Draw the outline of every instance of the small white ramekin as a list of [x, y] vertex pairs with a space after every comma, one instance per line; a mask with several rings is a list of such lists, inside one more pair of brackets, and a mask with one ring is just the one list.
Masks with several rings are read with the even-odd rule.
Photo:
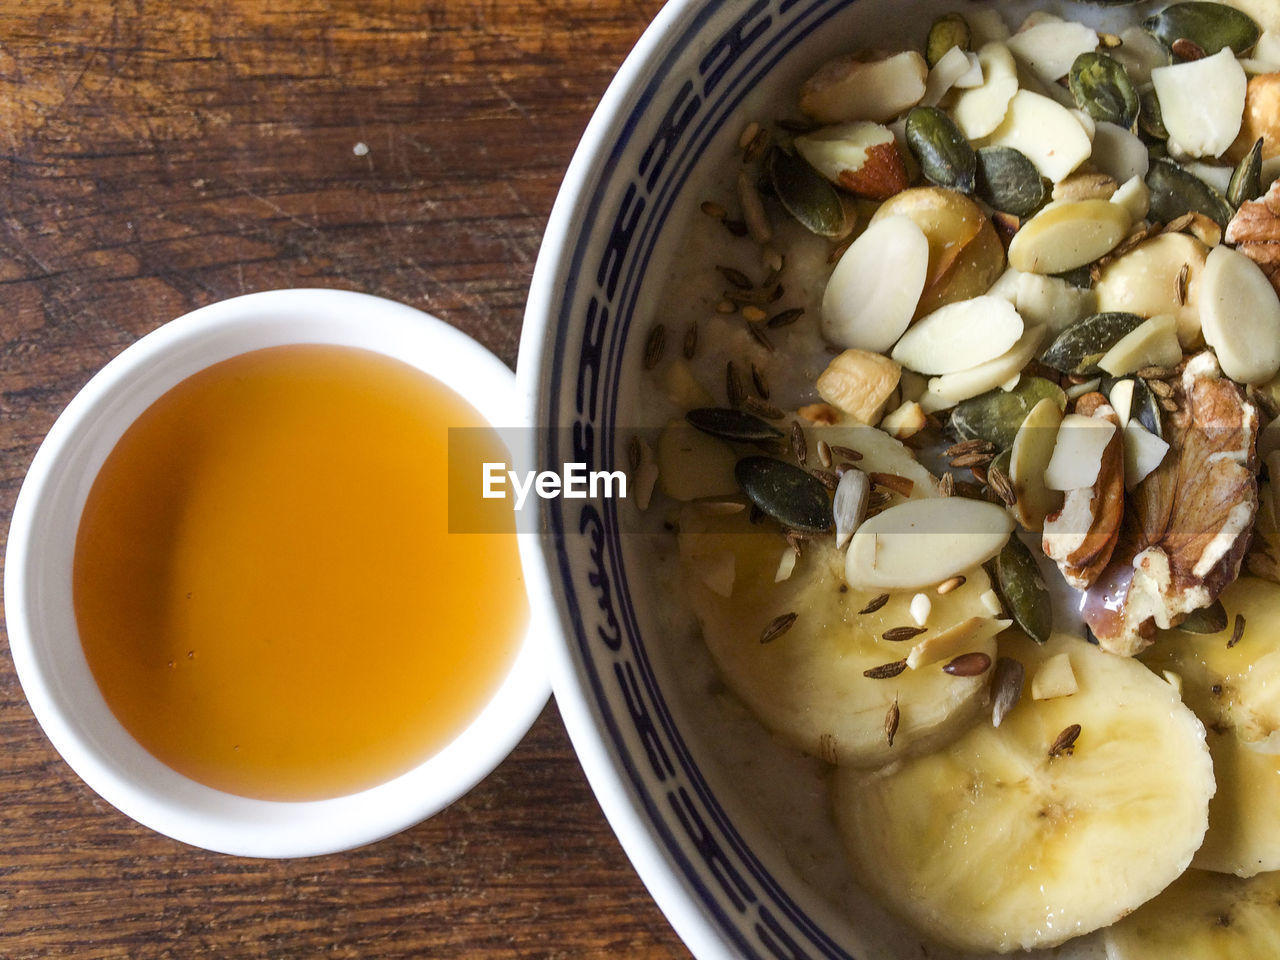
[[[345, 850], [388, 836], [429, 817], [461, 796], [499, 764], [528, 730], [550, 696], [541, 650], [545, 639], [535, 617], [513, 663], [492, 699], [454, 741], [414, 769], [381, 785], [339, 798], [302, 802], [263, 801], [232, 795], [193, 781], [160, 762], [130, 736], [108, 708], [89, 669], [79, 641], [72, 603], [72, 560], [79, 517], [96, 473], [126, 428], [164, 392], [205, 366], [250, 350], [293, 343], [323, 343], [365, 348], [399, 359], [437, 378], [471, 403], [512, 445], [528, 437], [530, 403], [519, 393], [513, 372], [481, 345], [439, 319], [402, 304], [354, 292], [325, 289], [297, 289], [250, 294], [206, 306], [167, 323], [124, 350], [89, 381], [55, 422], [33, 461], [16, 502], [8, 538], [4, 583], [5, 614], [11, 651], [22, 687], [41, 726], [63, 758], [94, 791], [131, 818], [174, 839], [215, 851], [254, 857], [299, 857]], [[517, 463], [526, 462], [525, 450], [510, 450]]]

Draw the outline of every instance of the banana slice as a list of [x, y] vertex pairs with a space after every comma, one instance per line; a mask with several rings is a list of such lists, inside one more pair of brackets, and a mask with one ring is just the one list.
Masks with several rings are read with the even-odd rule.
[[[1209, 808], [1209, 831], [1193, 862], [1195, 867], [1248, 877], [1263, 871], [1280, 870], [1280, 671], [1280, 651], [1273, 642], [1280, 625], [1280, 585], [1246, 575], [1228, 587], [1220, 597], [1229, 617], [1226, 630], [1214, 635], [1194, 635], [1172, 631], [1165, 633], [1141, 658], [1157, 671], [1168, 670], [1182, 677], [1184, 702], [1205, 722], [1219, 789]], [[1243, 616], [1243, 632], [1237, 642], [1230, 646], [1237, 615]]]
[[1107, 960], [1256, 960], [1280, 956], [1280, 873], [1264, 873], [1248, 879], [1191, 869], [1157, 897], [1109, 929], [1104, 934]]
[[[725, 682], [767, 728], [801, 749], [835, 764], [877, 765], [937, 747], [956, 737], [980, 716], [987, 702], [990, 669], [975, 676], [950, 676], [939, 661], [877, 680], [863, 673], [906, 659], [916, 643], [972, 617], [996, 624], [981, 597], [991, 587], [982, 568], [968, 570], [964, 584], [941, 595], [929, 589], [930, 605], [925, 631], [901, 640], [884, 640], [887, 630], [917, 626], [909, 606], [916, 591], [893, 593], [874, 611], [861, 613], [879, 599], [879, 591], [854, 591], [844, 582], [844, 557], [830, 535], [807, 542], [790, 576], [776, 583], [780, 555], [788, 548], [781, 535], [750, 523], [745, 514], [714, 516], [692, 504], [681, 513], [679, 540], [685, 588], [707, 644]], [[932, 496], [936, 482], [899, 442], [870, 427], [830, 427], [810, 434], [809, 459], [813, 462], [818, 437], [837, 447], [848, 446], [862, 455], [857, 465], [869, 472], [890, 473], [913, 481], [912, 496]], [[977, 632], [965, 651], [983, 653], [995, 662], [994, 629]], [[896, 701], [899, 718], [891, 738], [885, 720]]]
[[1113, 656], [1078, 639], [1058, 635], [1041, 648], [1021, 636], [1001, 641], [1002, 653], [1022, 661], [1028, 678], [1052, 656], [1067, 653], [1079, 687], [1076, 694], [1037, 702], [1026, 692], [997, 729], [980, 724], [944, 751], [873, 772], [839, 769], [834, 778], [835, 819], [862, 882], [879, 893], [894, 910], [941, 941], [962, 949], [1003, 951], [1048, 947], [1114, 922], [1158, 893], [1184, 871], [1205, 833], [1214, 780], [1202, 725], [1167, 683], [1134, 660]]

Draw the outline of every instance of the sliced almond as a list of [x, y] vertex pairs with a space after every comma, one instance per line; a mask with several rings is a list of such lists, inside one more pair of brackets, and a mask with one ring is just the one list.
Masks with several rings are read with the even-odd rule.
[[863, 424], [875, 424], [880, 420], [885, 406], [897, 386], [901, 367], [894, 361], [878, 353], [865, 350], [849, 349], [834, 357], [816, 381], [816, 388], [822, 399]]
[[[949, 91], [971, 71], [970, 58], [959, 46], [952, 46], [937, 62], [930, 71], [926, 81], [926, 89], [920, 103], [925, 106], [936, 106]], [[979, 63], [978, 70], [981, 79], [981, 68]]]
[[1018, 91], [1017, 67], [1013, 55], [1004, 43], [992, 41], [978, 49], [977, 57], [984, 76], [981, 86], [962, 92], [952, 105], [951, 116], [968, 139], [975, 140], [990, 135], [1002, 124], [1008, 111], [1010, 103]]
[[916, 51], [905, 51], [879, 60], [867, 61], [851, 54], [828, 62], [803, 84], [800, 95], [800, 109], [811, 118], [825, 124], [860, 120], [889, 121], [918, 103], [924, 94], [928, 68], [924, 58]]
[[1017, 59], [1025, 64], [1038, 78], [1047, 83], [1054, 83], [1067, 75], [1078, 55], [1095, 50], [1098, 45], [1098, 37], [1095, 31], [1083, 24], [1073, 21], [1049, 20], [1019, 31], [1007, 40], [1007, 46]]
[[1169, 133], [1171, 150], [1193, 157], [1215, 157], [1224, 153], [1232, 144], [1240, 130], [1244, 110], [1248, 79], [1244, 70], [1228, 46], [1211, 56], [1152, 69], [1151, 79], [1157, 95], [1164, 124]]
[[1007, 540], [1014, 521], [1001, 506], [965, 497], [912, 499], [890, 507], [863, 522], [851, 540], [846, 559], [846, 579], [853, 590], [922, 589], [949, 579], [995, 556]]
[[935, 634], [927, 636], [914, 645], [907, 657], [907, 667], [914, 670], [940, 662], [946, 662], [974, 649], [1010, 625], [1011, 621], [984, 617], [970, 617]]
[[[1025, 327], [1023, 334], [1009, 351], [994, 359], [967, 370], [932, 378], [926, 396], [931, 398], [930, 403], [941, 403], [940, 409], [950, 406], [998, 387], [1024, 368], [1033, 357], [1047, 334], [1047, 327]], [[922, 397], [921, 404], [928, 412], [931, 406]]]
[[1093, 290], [1078, 287], [1060, 278], [1042, 274], [1017, 272], [1014, 304], [1026, 324], [1042, 324], [1054, 332], [1060, 331], [1074, 322], [1096, 312], [1096, 295]]
[[1120, 184], [1136, 177], [1140, 180], [1146, 176], [1149, 168], [1149, 154], [1146, 144], [1131, 131], [1110, 122], [1101, 121], [1096, 124], [1090, 163], [1100, 171], [1110, 175]]
[[1080, 123], [1070, 110], [1050, 98], [1025, 90], [1019, 90], [1009, 103], [1007, 112], [1000, 125], [984, 139], [983, 145], [1008, 146], [1019, 150], [1030, 159], [1042, 175], [1055, 183], [1065, 178], [1090, 156], [1092, 146], [1089, 137]]
[[[1200, 338], [1200, 293], [1201, 279], [1209, 248], [1196, 238], [1183, 233], [1164, 233], [1146, 240], [1104, 266], [1095, 285], [1099, 312], [1125, 312], [1147, 317], [1170, 313], [1176, 317], [1179, 341], [1185, 347], [1193, 346]], [[1181, 303], [1178, 294], [1178, 278], [1185, 264], [1187, 271]]]
[[1021, 271], [1043, 274], [1058, 274], [1091, 263], [1115, 248], [1128, 233], [1132, 224], [1128, 211], [1124, 207], [1106, 200], [1093, 199], [1080, 201], [1052, 202], [1025, 224], [1012, 239], [1008, 253], [1010, 265]]
[[1097, 417], [1069, 414], [1064, 417], [1056, 435], [1053, 453], [1044, 474], [1045, 485], [1049, 490], [1066, 491], [1092, 487], [1097, 480], [1101, 466], [1103, 453], [1115, 432], [1115, 425]]
[[928, 275], [930, 256], [930, 244], [923, 231], [913, 220], [905, 216], [891, 216], [872, 222], [845, 252], [831, 274], [822, 301], [822, 331], [828, 341], [842, 347], [857, 348], [879, 353], [888, 351], [903, 333], [913, 317]]
[[1200, 314], [1204, 340], [1214, 349], [1223, 372], [1232, 379], [1246, 384], [1260, 384], [1271, 380], [1280, 369], [1280, 300], [1266, 275], [1254, 261], [1232, 248], [1220, 246], [1209, 252], [1201, 279]]
[[1141, 176], [1134, 176], [1122, 182], [1116, 192], [1112, 197], [1110, 201], [1125, 208], [1134, 223], [1139, 223], [1147, 217], [1150, 209], [1150, 190], [1147, 186], [1144, 179], [1145, 173]]
[[1137, 419], [1132, 419], [1124, 426], [1124, 466], [1125, 486], [1127, 490], [1132, 490], [1157, 468], [1163, 461], [1170, 447], [1168, 442], [1146, 430]]
[[774, 582], [779, 583], [789, 580], [793, 573], [798, 559], [798, 554], [794, 548], [788, 546], [783, 552], [779, 559], [779, 563], [774, 576]]
[[1051, 513], [1061, 508], [1063, 501], [1062, 493], [1045, 486], [1045, 475], [1053, 454], [1063, 414], [1053, 398], [1044, 398], [1032, 408], [1017, 431], [1011, 450], [1009, 478], [1016, 494], [1013, 510], [1019, 522], [1025, 529], [1037, 532], [1042, 531], [1045, 519]]
[[1145, 367], [1172, 367], [1182, 361], [1182, 351], [1176, 332], [1176, 318], [1171, 315], [1161, 315], [1149, 318], [1115, 344], [1098, 362], [1099, 368], [1113, 376], [1122, 376]]
[[1068, 654], [1064, 652], [1051, 656], [1041, 664], [1032, 678], [1031, 695], [1034, 700], [1046, 700], [1075, 694], [1078, 690], [1078, 684]]
[[1012, 348], [1025, 331], [1023, 321], [1011, 303], [999, 297], [981, 296], [946, 305], [919, 320], [906, 331], [892, 351], [892, 358], [907, 368], [926, 374], [946, 374], [967, 370], [994, 359]]
[[656, 455], [661, 488], [672, 499], [685, 502], [707, 497], [721, 497], [737, 493], [739, 489], [734, 473], [737, 457], [731, 447], [723, 441], [700, 431], [681, 419], [670, 421], [658, 437]]

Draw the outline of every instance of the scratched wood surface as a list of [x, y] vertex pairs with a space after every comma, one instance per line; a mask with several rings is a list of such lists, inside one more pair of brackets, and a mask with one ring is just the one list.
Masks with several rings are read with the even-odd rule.
[[[59, 410], [105, 360], [168, 318], [238, 293], [287, 286], [338, 286], [389, 297], [435, 312], [515, 363], [524, 299], [540, 237], [564, 169], [599, 95], [660, 4], [657, 0], [125, 0], [0, 0], [0, 549], [23, 473]], [[59, 759], [41, 733], [22, 696], [6, 651], [0, 659], [0, 946], [3, 958], [113, 958], [188, 957], [675, 958], [689, 956], [635, 877], [588, 788], [553, 704], [496, 774], [443, 813], [404, 834], [348, 854], [286, 862], [243, 860], [197, 851], [141, 828], [95, 797]]]

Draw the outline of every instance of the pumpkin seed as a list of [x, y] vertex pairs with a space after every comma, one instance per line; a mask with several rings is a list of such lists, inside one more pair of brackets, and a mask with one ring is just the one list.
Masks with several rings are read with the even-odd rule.
[[1040, 358], [1044, 364], [1065, 373], [1088, 377], [1095, 376], [1102, 372], [1096, 364], [1116, 343], [1143, 323], [1145, 318], [1135, 314], [1120, 312], [1105, 312], [1083, 318], [1065, 328], [1050, 345]]
[[735, 477], [739, 485], [755, 505], [786, 527], [807, 532], [824, 532], [832, 527], [831, 501], [823, 484], [816, 478], [797, 466], [771, 457], [753, 456], [739, 460], [735, 467]]
[[964, 135], [947, 114], [937, 107], [914, 107], [908, 114], [905, 131], [908, 146], [916, 158], [926, 178], [936, 185], [968, 194], [975, 190], [977, 163], [975, 151]]
[[1139, 88], [1140, 111], [1138, 117], [1138, 124], [1140, 131], [1152, 139], [1159, 141], [1164, 141], [1168, 139], [1168, 131], [1164, 124], [1163, 116], [1158, 97], [1152, 84], [1148, 83]]
[[1233, 8], [1217, 3], [1190, 0], [1186, 2], [1175, 3], [1143, 21], [1142, 27], [1171, 49], [1177, 40], [1190, 40], [1210, 56], [1228, 47], [1237, 55], [1246, 55], [1257, 42], [1261, 32], [1257, 23], [1249, 16]]
[[1200, 212], [1225, 228], [1234, 215], [1233, 208], [1223, 195], [1198, 177], [1168, 159], [1156, 158], [1152, 162], [1145, 180], [1150, 192], [1150, 219], [1168, 223], [1189, 212]]
[[1217, 600], [1209, 606], [1194, 610], [1176, 627], [1180, 631], [1193, 634], [1215, 634], [1224, 631], [1228, 624], [1228, 614], [1221, 601]]
[[961, 14], [953, 12], [944, 15], [935, 20], [930, 29], [926, 40], [925, 53], [926, 62], [931, 69], [954, 46], [968, 52], [971, 45], [971, 33], [968, 23]]
[[1091, 52], [1078, 55], [1069, 72], [1069, 86], [1078, 106], [1094, 120], [1110, 122], [1127, 129], [1131, 128], [1139, 113], [1140, 105], [1138, 94], [1123, 65], [1105, 53]]
[[1008, 391], [999, 388], [962, 402], [952, 410], [951, 425], [956, 434], [964, 438], [975, 438], [986, 441], [1003, 450], [1011, 447], [1019, 427], [1032, 408], [1043, 399], [1050, 396], [1064, 410], [1066, 403], [1065, 393], [1058, 385], [1044, 378], [1023, 375], [1014, 390]]
[[1044, 181], [1035, 166], [1024, 154], [1012, 147], [991, 146], [979, 149], [976, 154], [976, 171], [975, 190], [978, 196], [995, 209], [1019, 217], [1027, 217], [1044, 204], [1047, 192]]
[[688, 423], [702, 432], [728, 441], [752, 443], [782, 438], [783, 432], [759, 417], [742, 410], [729, 408], [705, 407], [690, 409], [684, 417]]
[[1052, 634], [1053, 624], [1051, 594], [1030, 551], [1017, 536], [1012, 536], [996, 559], [997, 586], [1007, 608], [1020, 628], [1034, 641], [1041, 644], [1046, 643]]
[[1255, 199], [1262, 194], [1262, 150], [1264, 142], [1263, 138], [1259, 138], [1246, 156], [1242, 158], [1233, 173], [1228, 188], [1226, 198], [1231, 205], [1237, 208], [1247, 201]]
[[802, 157], [777, 148], [771, 152], [768, 163], [769, 178], [777, 197], [787, 211], [808, 230], [820, 236], [831, 238], [842, 236], [849, 231], [844, 205], [835, 187]]

